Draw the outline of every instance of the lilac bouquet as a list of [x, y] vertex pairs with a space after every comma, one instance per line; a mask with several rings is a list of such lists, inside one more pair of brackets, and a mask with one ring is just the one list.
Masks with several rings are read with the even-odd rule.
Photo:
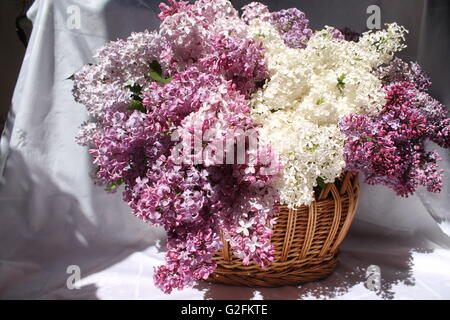
[[314, 189], [334, 180], [347, 170], [363, 173], [367, 183], [387, 185], [403, 196], [413, 193], [418, 185], [423, 185], [433, 192], [440, 192], [442, 172], [437, 168], [438, 153], [425, 151], [424, 143], [428, 138], [446, 149], [449, 145], [449, 120], [446, 108], [427, 94], [430, 81], [418, 65], [394, 58], [395, 52], [403, 49], [405, 29], [395, 24], [388, 25], [387, 29], [358, 35], [330, 27], [316, 31], [311, 30], [304, 13], [294, 8], [271, 13], [265, 5], [254, 2], [244, 7], [241, 17], [228, 0], [200, 0], [192, 4], [182, 1], [169, 0], [169, 4], [161, 4], [161, 25], [158, 31], [134, 33], [127, 39], [110, 42], [97, 52], [95, 63], [87, 65], [73, 75], [75, 100], [86, 107], [91, 119], [82, 125], [76, 142], [89, 148], [96, 170], [95, 181], [112, 193], [122, 187], [123, 197], [138, 218], [165, 228], [168, 237], [166, 264], [157, 268], [154, 275], [156, 285], [167, 293], [190, 285], [197, 280], [207, 278], [217, 267], [211, 257], [222, 247], [222, 238], [228, 241], [234, 253], [245, 264], [256, 263], [265, 268], [274, 260], [274, 249], [270, 241], [278, 203], [292, 207], [310, 204], [314, 199]]

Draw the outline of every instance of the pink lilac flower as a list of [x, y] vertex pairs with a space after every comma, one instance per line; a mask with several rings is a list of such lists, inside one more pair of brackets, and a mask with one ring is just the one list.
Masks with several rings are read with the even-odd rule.
[[210, 54], [200, 60], [201, 65], [207, 70], [218, 74], [222, 74], [226, 79], [231, 80], [238, 90], [245, 95], [249, 95], [255, 91], [258, 83], [262, 82], [269, 77], [264, 58], [264, 50], [262, 44], [256, 42], [252, 39], [231, 37], [222, 35], [219, 35], [212, 38], [212, 43], [213, 49]]
[[161, 11], [159, 15], [157, 16], [162, 20], [163, 20], [168, 17], [180, 12], [184, 12], [188, 10], [189, 6], [187, 1], [183, 1], [167, 0], [168, 4], [162, 3], [160, 3], [159, 8]]
[[267, 6], [261, 3], [257, 2], [252, 2], [242, 7], [243, 12], [242, 16], [242, 20], [248, 23], [252, 20], [257, 18], [262, 20], [263, 21], [270, 21], [270, 14], [269, 10]]
[[[270, 243], [271, 229], [266, 226], [275, 208], [277, 194], [270, 184], [280, 170], [270, 146], [253, 147], [246, 145], [244, 151], [245, 163], [225, 164], [215, 154], [218, 142], [225, 146], [224, 158], [236, 149], [238, 140], [245, 139], [245, 131], [257, 131], [249, 114], [250, 108], [246, 97], [254, 91], [257, 85], [268, 77], [261, 45], [245, 37], [246, 26], [230, 3], [225, 0], [201, 0], [194, 4], [172, 1], [162, 6], [160, 31], [136, 33], [127, 39], [110, 42], [96, 55], [96, 63], [84, 67], [74, 75], [74, 95], [76, 100], [86, 106], [92, 120], [84, 124], [77, 138], [78, 143], [91, 146], [89, 151], [97, 168], [96, 183], [107, 186], [114, 192], [122, 183], [124, 187], [123, 197], [136, 216], [150, 223], [164, 227], [168, 235], [166, 264], [155, 270], [155, 284], [167, 293], [182, 288], [208, 276], [216, 269], [212, 257], [221, 246], [221, 233], [225, 235], [235, 253], [247, 262], [254, 261], [266, 267], [273, 259], [274, 249]], [[210, 139], [202, 143], [202, 149], [213, 150], [212, 154], [200, 153], [200, 163], [186, 161], [195, 157], [190, 148], [183, 149], [180, 155], [185, 161], [179, 162], [175, 152], [180, 145], [190, 145], [192, 136], [198, 132], [201, 138], [209, 133]], [[236, 231], [241, 222], [248, 226], [248, 233], [244, 235]]]
[[159, 34], [165, 41], [166, 46], [162, 51], [161, 57], [164, 64], [170, 66], [171, 72], [176, 72], [185, 70], [187, 66], [193, 66], [201, 57], [210, 53], [213, 48], [213, 44], [210, 38], [220, 35], [231, 35], [239, 37], [245, 37], [247, 26], [239, 17], [237, 10], [226, 0], [199, 0], [192, 4], [175, 5], [175, 1], [171, 1], [171, 9], [167, 9], [167, 13], [163, 15], [164, 19], [161, 24]]
[[[166, 265], [156, 269], [155, 283], [166, 292], [189, 285], [195, 280], [206, 278], [216, 268], [211, 258], [220, 247], [220, 231], [224, 232], [236, 254], [248, 262], [253, 260], [266, 267], [273, 259], [273, 247], [270, 243], [271, 230], [265, 224], [271, 217], [278, 196], [269, 184], [279, 171], [277, 163], [262, 163], [257, 156], [255, 161], [242, 164], [227, 164], [211, 161], [197, 164], [189, 161], [194, 155], [189, 148], [184, 148], [181, 156], [184, 162], [179, 163], [173, 153], [176, 144], [191, 145], [192, 132], [199, 131], [201, 136], [208, 131], [215, 139], [210, 144], [221, 141], [223, 146], [230, 137], [239, 138], [238, 134], [254, 127], [249, 114], [248, 100], [235, 89], [233, 83], [214, 73], [203, 73], [196, 68], [190, 68], [185, 71], [175, 74], [171, 82], [165, 85], [153, 83], [145, 91], [143, 102], [147, 112], [134, 111], [131, 115], [114, 113], [111, 120], [104, 124], [106, 128], [94, 141], [95, 148], [91, 149], [95, 164], [99, 165], [98, 177], [113, 182], [120, 179], [125, 180], [124, 198], [138, 217], [153, 224], [163, 226], [168, 234]], [[242, 236], [236, 232], [236, 225], [248, 219], [252, 221], [248, 236]], [[261, 147], [265, 157], [275, 159], [269, 147]], [[258, 238], [258, 247], [255, 251], [249, 239]], [[248, 148], [244, 151], [248, 157], [256, 151]], [[264, 169], [273, 166], [270, 176]], [[205, 150], [210, 148], [208, 143], [203, 146]], [[175, 134], [182, 140], [172, 139]]]

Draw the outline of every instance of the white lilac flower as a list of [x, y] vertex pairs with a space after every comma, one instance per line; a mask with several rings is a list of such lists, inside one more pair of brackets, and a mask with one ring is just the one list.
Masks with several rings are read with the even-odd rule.
[[284, 166], [283, 175], [277, 184], [282, 202], [290, 206], [308, 204], [313, 200], [313, 189], [317, 184], [318, 177], [330, 182], [340, 175], [345, 165], [343, 154], [344, 139], [338, 127], [340, 118], [351, 113], [373, 115], [380, 113], [385, 101], [382, 82], [373, 71], [382, 64], [389, 61], [395, 52], [404, 48], [402, 42], [405, 29], [395, 24], [389, 25], [386, 30], [364, 33], [358, 42], [344, 41], [333, 36], [334, 28], [328, 27], [314, 33], [307, 43], [306, 48], [291, 48], [286, 45], [277, 31], [270, 22], [254, 19], [249, 22], [249, 35], [262, 43], [266, 50], [266, 60], [271, 78], [263, 87], [253, 95], [251, 101], [253, 118], [262, 126], [261, 134], [264, 142], [272, 145], [279, 155]]

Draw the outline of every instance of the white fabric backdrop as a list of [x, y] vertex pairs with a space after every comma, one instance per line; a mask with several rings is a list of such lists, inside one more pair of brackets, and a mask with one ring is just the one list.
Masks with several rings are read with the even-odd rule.
[[[86, 149], [75, 144], [74, 137], [78, 126], [86, 117], [83, 107], [74, 102], [71, 95], [71, 81], [65, 79], [85, 63], [91, 62], [94, 51], [109, 40], [127, 36], [130, 32], [156, 28], [159, 22], [156, 17], [158, 1], [145, 0], [37, 0], [29, 12], [34, 28], [14, 94], [11, 112], [0, 142], [0, 298], [53, 299], [58, 298], [111, 299], [316, 299], [386, 299], [397, 298], [450, 299], [450, 217], [449, 208], [450, 166], [448, 151], [443, 151], [446, 187], [441, 195], [430, 195], [421, 190], [418, 195], [407, 199], [398, 198], [387, 188], [363, 186], [360, 206], [355, 221], [341, 251], [341, 264], [333, 275], [322, 281], [301, 286], [270, 289], [240, 288], [200, 283], [195, 287], [167, 296], [154, 287], [152, 277], [153, 267], [163, 263], [164, 233], [134, 218], [119, 194], [110, 195], [92, 184], [89, 175], [92, 168]], [[366, 9], [369, 4], [381, 5], [383, 21], [398, 21], [411, 30], [407, 56], [419, 60], [434, 78], [433, 94], [450, 106], [450, 94], [445, 88], [449, 83], [449, 61], [448, 40], [449, 24], [448, 20], [449, 6], [437, 1], [349, 1], [310, 1], [279, 1], [269, 4], [273, 9], [297, 7], [305, 11], [316, 28], [329, 24], [341, 27], [347, 25], [359, 31], [365, 29]], [[368, 265], [380, 266], [382, 289], [376, 293], [365, 286]], [[81, 269], [81, 289], [69, 290], [66, 285], [68, 265], [78, 265]], [[69, 5], [78, 5], [81, 11], [81, 29], [69, 29], [67, 25]], [[446, 223], [432, 217], [449, 218]], [[246, 1], [234, 1], [238, 7]]]

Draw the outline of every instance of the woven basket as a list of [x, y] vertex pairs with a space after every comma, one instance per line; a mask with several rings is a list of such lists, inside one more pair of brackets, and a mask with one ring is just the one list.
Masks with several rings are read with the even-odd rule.
[[271, 241], [275, 248], [275, 259], [268, 268], [263, 269], [258, 264], [243, 265], [240, 259], [233, 255], [227, 242], [223, 242], [223, 249], [217, 253], [214, 258], [218, 265], [214, 273], [206, 281], [235, 285], [270, 287], [286, 285], [293, 285], [318, 280], [326, 277], [333, 272], [337, 264], [338, 248], [346, 235], [352, 222], [357, 207], [359, 196], [359, 185], [357, 176], [347, 172], [333, 183], [327, 185], [316, 197], [316, 201], [309, 206], [302, 206], [295, 209], [289, 209], [285, 206], [279, 206], [279, 210], [276, 214], [277, 219]]

